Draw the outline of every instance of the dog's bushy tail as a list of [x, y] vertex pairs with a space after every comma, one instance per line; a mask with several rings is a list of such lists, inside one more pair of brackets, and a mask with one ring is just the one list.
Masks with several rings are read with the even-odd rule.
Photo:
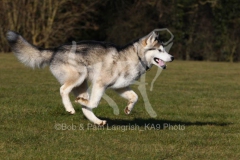
[[20, 61], [21, 62], [27, 66], [31, 67], [32, 68], [39, 67], [37, 68], [42, 68], [47, 65], [49, 65], [51, 59], [53, 54], [53, 50], [47, 49], [40, 49], [33, 45], [27, 42], [22, 36], [17, 33], [12, 31], [8, 31], [7, 34], [7, 39], [11, 47], [11, 48], [15, 55]]

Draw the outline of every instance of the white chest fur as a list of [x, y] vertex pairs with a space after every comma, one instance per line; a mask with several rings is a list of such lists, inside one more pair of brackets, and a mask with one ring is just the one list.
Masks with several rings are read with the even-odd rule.
[[137, 67], [138, 68], [133, 68], [125, 72], [120, 72], [122, 73], [118, 76], [117, 77], [115, 81], [110, 87], [111, 88], [121, 88], [126, 87], [134, 83], [145, 71], [146, 70], [141, 70], [141, 69]]

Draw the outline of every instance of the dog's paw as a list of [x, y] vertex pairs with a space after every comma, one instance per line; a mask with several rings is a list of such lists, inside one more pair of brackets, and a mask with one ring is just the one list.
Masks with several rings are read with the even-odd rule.
[[129, 115], [131, 111], [132, 110], [127, 109], [129, 108], [127, 106], [124, 110], [125, 114]]
[[84, 98], [81, 97], [77, 97], [75, 101], [75, 102], [79, 103], [84, 106], [86, 106], [88, 104], [88, 100]]
[[106, 125], [107, 121], [105, 120], [104, 120], [99, 124], [96, 125], [102, 126]]
[[75, 110], [73, 109], [69, 109], [71, 110], [67, 110], [68, 113], [72, 115], [75, 114]]

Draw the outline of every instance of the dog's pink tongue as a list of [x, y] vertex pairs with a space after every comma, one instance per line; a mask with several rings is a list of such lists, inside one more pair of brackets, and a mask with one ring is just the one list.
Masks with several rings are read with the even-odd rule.
[[166, 64], [161, 60], [158, 61], [159, 66], [164, 66]]

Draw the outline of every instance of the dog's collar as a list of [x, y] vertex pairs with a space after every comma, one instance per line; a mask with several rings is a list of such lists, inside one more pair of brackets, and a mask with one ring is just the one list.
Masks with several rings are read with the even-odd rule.
[[150, 70], [150, 67], [149, 67], [143, 63], [143, 62], [141, 58], [138, 54], [137, 52], [137, 54], [138, 58], [140, 62], [142, 65], [143, 66], [145, 66], [145, 70], [148, 71]]
[[136, 47], [137, 55], [140, 62], [143, 67], [145, 67], [145, 70], [148, 71], [150, 70], [150, 67], [149, 67], [143, 63], [143, 62], [141, 58], [138, 53], [138, 47]]

